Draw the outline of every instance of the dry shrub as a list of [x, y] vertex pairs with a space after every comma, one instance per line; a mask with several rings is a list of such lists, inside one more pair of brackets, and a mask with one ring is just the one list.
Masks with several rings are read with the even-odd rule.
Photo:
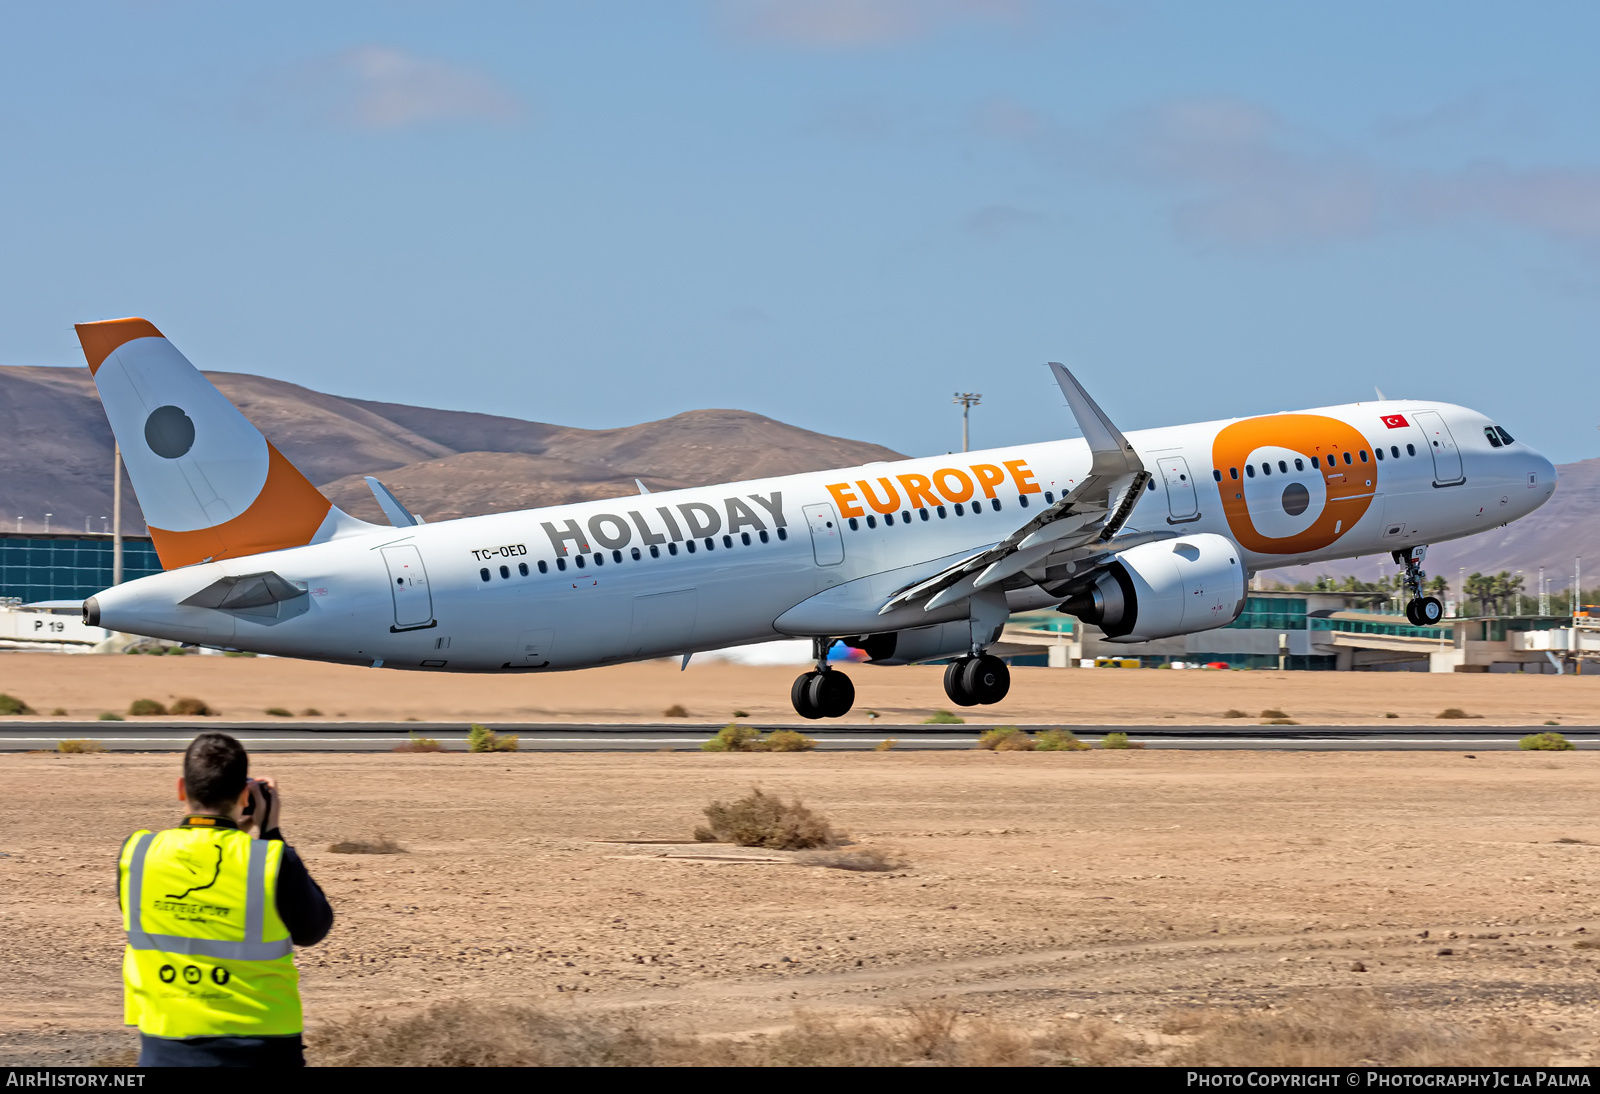
[[891, 750], [899, 743], [897, 738], [886, 738], [874, 746], [873, 751], [880, 752], [886, 752]]
[[676, 718], [688, 718], [689, 714], [685, 708], [680, 704], [674, 704], [662, 711], [663, 717]]
[[1278, 708], [1268, 708], [1261, 711], [1259, 717], [1266, 719], [1287, 719], [1290, 715]]
[[432, 738], [418, 735], [412, 732], [407, 741], [395, 747], [392, 751], [410, 753], [433, 753], [445, 751], [439, 740]]
[[110, 712], [103, 712], [97, 716], [97, 720], [104, 721], [121, 721], [125, 720], [122, 715]]
[[101, 753], [106, 751], [102, 743], [98, 740], [86, 739], [66, 739], [58, 742], [57, 751], [64, 754], [84, 754]]
[[816, 741], [808, 736], [793, 730], [780, 730], [774, 732], [760, 742], [760, 750], [774, 752], [793, 752], [810, 751], [816, 749]]
[[0, 715], [29, 715], [37, 713], [24, 701], [5, 693], [0, 693]]
[[1538, 750], [1559, 751], [1574, 750], [1576, 746], [1560, 733], [1546, 731], [1526, 736], [1520, 739], [1519, 748], [1526, 750]]
[[1371, 992], [1350, 992], [1297, 1000], [1285, 1008], [1262, 1011], [1203, 1010], [1173, 1017], [1162, 1030], [1194, 1037], [1169, 1063], [1181, 1066], [1321, 1067], [1361, 1065], [1404, 1067], [1518, 1066], [1547, 1061], [1555, 1043], [1535, 1031], [1494, 1025], [1475, 1029], [1445, 1023], [1413, 1010], [1395, 1008]]
[[615, 1028], [597, 1020], [556, 1018], [529, 1007], [478, 1004], [465, 1001], [446, 1001], [408, 1017], [358, 1016], [328, 1025], [307, 1039], [310, 1061], [323, 1066], [458, 1067], [557, 1066], [640, 1066], [656, 1062], [656, 1046], [650, 1038], [629, 1028]]
[[281, 707], [271, 707], [264, 710], [265, 714], [275, 717], [293, 717], [292, 713], [289, 709]]
[[755, 787], [748, 795], [731, 803], [715, 801], [704, 809], [708, 824], [695, 830], [695, 840], [703, 842], [725, 842], [739, 845], [784, 850], [800, 850], [837, 845], [839, 839], [826, 819], [812, 812], [797, 799], [788, 803]]
[[301, 717], [322, 717], [322, 713], [319, 709], [309, 707], [301, 711]]
[[1143, 743], [1130, 740], [1126, 732], [1112, 732], [1106, 734], [1101, 742], [1101, 748], [1114, 750], [1121, 749], [1141, 749], [1145, 747]]
[[468, 751], [473, 753], [514, 752], [519, 750], [519, 735], [500, 735], [481, 724], [473, 723], [469, 725], [468, 742]]
[[1443, 709], [1436, 717], [1439, 719], [1466, 719], [1470, 717], [1465, 711], [1460, 708], [1454, 707]]
[[160, 701], [144, 698], [133, 700], [127, 713], [133, 716], [159, 716], [168, 714], [166, 708]]
[[404, 853], [405, 849], [396, 840], [384, 835], [380, 835], [370, 838], [341, 841], [329, 845], [328, 852], [343, 854], [389, 854]]
[[730, 723], [722, 728], [715, 736], [699, 745], [701, 750], [711, 752], [748, 752], [760, 750], [760, 732], [754, 728], [736, 723]]
[[863, 847], [859, 848], [812, 850], [801, 853], [795, 860], [800, 865], [832, 868], [860, 872], [888, 872], [905, 868], [909, 863], [897, 853], [880, 848]]
[[977, 748], [995, 751], [1032, 751], [1037, 746], [1033, 738], [1016, 726], [1003, 726], [986, 731], [979, 736]]
[[203, 717], [216, 715], [218, 712], [201, 699], [192, 697], [183, 697], [174, 701], [169, 711], [171, 715], [182, 716], [196, 716]]
[[51, 717], [67, 717], [69, 712], [64, 708], [58, 707], [51, 710]]
[[1090, 746], [1077, 737], [1073, 732], [1058, 728], [1052, 728], [1039, 733], [1035, 738], [1035, 748], [1040, 751], [1069, 751], [1088, 750]]
[[922, 724], [931, 725], [947, 725], [966, 724], [964, 719], [948, 711], [937, 711], [931, 716], [923, 720]]
[[1228, 719], [1247, 718], [1248, 714], [1241, 710], [1235, 708], [1231, 708], [1223, 713], [1222, 717]]

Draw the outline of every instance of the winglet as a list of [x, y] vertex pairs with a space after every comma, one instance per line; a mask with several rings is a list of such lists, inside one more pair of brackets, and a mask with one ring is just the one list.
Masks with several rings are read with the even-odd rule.
[[636, 478], [635, 481], [641, 495], [649, 494], [650, 490], [643, 483], [641, 479]]
[[364, 476], [364, 480], [370, 488], [383, 512], [393, 526], [398, 527], [415, 526], [424, 523], [422, 519], [409, 511], [384, 484], [372, 476]]
[[1049, 362], [1050, 367], [1087, 442], [1094, 458], [1090, 473], [1096, 475], [1119, 475], [1143, 470], [1143, 464], [1132, 446], [1067, 369], [1059, 363]]

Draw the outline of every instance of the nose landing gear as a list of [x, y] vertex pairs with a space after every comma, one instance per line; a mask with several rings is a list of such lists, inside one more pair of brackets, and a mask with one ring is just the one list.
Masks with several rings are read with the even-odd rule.
[[1407, 618], [1414, 626], [1431, 626], [1437, 624], [1443, 616], [1443, 605], [1437, 597], [1423, 596], [1423, 581], [1427, 574], [1420, 568], [1426, 554], [1427, 545], [1419, 545], [1391, 552], [1394, 561], [1404, 567], [1403, 586], [1411, 595], [1404, 610]]
[[947, 667], [944, 677], [944, 688], [951, 701], [959, 706], [989, 705], [1000, 702], [1008, 693], [1010, 684], [1009, 669], [1003, 660], [986, 654], [976, 654], [953, 661]]
[[806, 719], [838, 718], [849, 712], [853, 705], [855, 694], [853, 683], [845, 673], [828, 667], [826, 658], [834, 640], [826, 638], [814, 638], [813, 649], [817, 667], [799, 676], [791, 687], [791, 701], [797, 713]]

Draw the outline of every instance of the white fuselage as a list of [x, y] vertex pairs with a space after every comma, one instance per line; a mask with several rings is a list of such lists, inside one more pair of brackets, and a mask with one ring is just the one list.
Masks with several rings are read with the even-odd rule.
[[[453, 520], [404, 528], [367, 526], [323, 543], [175, 569], [98, 593], [101, 626], [185, 642], [330, 661], [449, 671], [525, 671], [569, 669], [805, 635], [851, 635], [964, 618], [961, 605], [926, 613], [917, 605], [880, 618], [876, 609], [894, 590], [1008, 534], [1083, 478], [1091, 458], [1083, 440], [1065, 440]], [[1528, 514], [1550, 496], [1556, 482], [1551, 462], [1521, 443], [1490, 445], [1483, 414], [1450, 404], [1393, 401], [1139, 431], [1126, 436], [1154, 476], [1123, 531], [1213, 532], [1240, 543], [1247, 570], [1344, 558], [1471, 535]], [[309, 594], [255, 609], [227, 611], [178, 603], [222, 577], [272, 571]], [[1013, 611], [1042, 607], [1059, 599], [1034, 586], [1007, 594]], [[1336, 491], [1352, 521], [1317, 521]], [[1218, 459], [1225, 443], [1241, 437], [1241, 457]], [[1312, 455], [1337, 462], [1337, 471], [1310, 471]]]

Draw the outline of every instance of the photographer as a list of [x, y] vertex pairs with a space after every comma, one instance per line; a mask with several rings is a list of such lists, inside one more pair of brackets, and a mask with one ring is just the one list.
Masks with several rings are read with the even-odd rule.
[[302, 1013], [293, 947], [315, 945], [332, 927], [333, 913], [325, 897], [279, 829], [282, 800], [273, 779], [249, 779], [247, 750], [228, 734], [209, 732], [198, 735], [187, 748], [177, 790], [187, 812], [180, 826], [155, 833], [143, 829], [126, 840], [119, 859], [119, 900], [128, 941], [123, 963], [126, 1022], [141, 1029], [140, 1066], [303, 1066]]

